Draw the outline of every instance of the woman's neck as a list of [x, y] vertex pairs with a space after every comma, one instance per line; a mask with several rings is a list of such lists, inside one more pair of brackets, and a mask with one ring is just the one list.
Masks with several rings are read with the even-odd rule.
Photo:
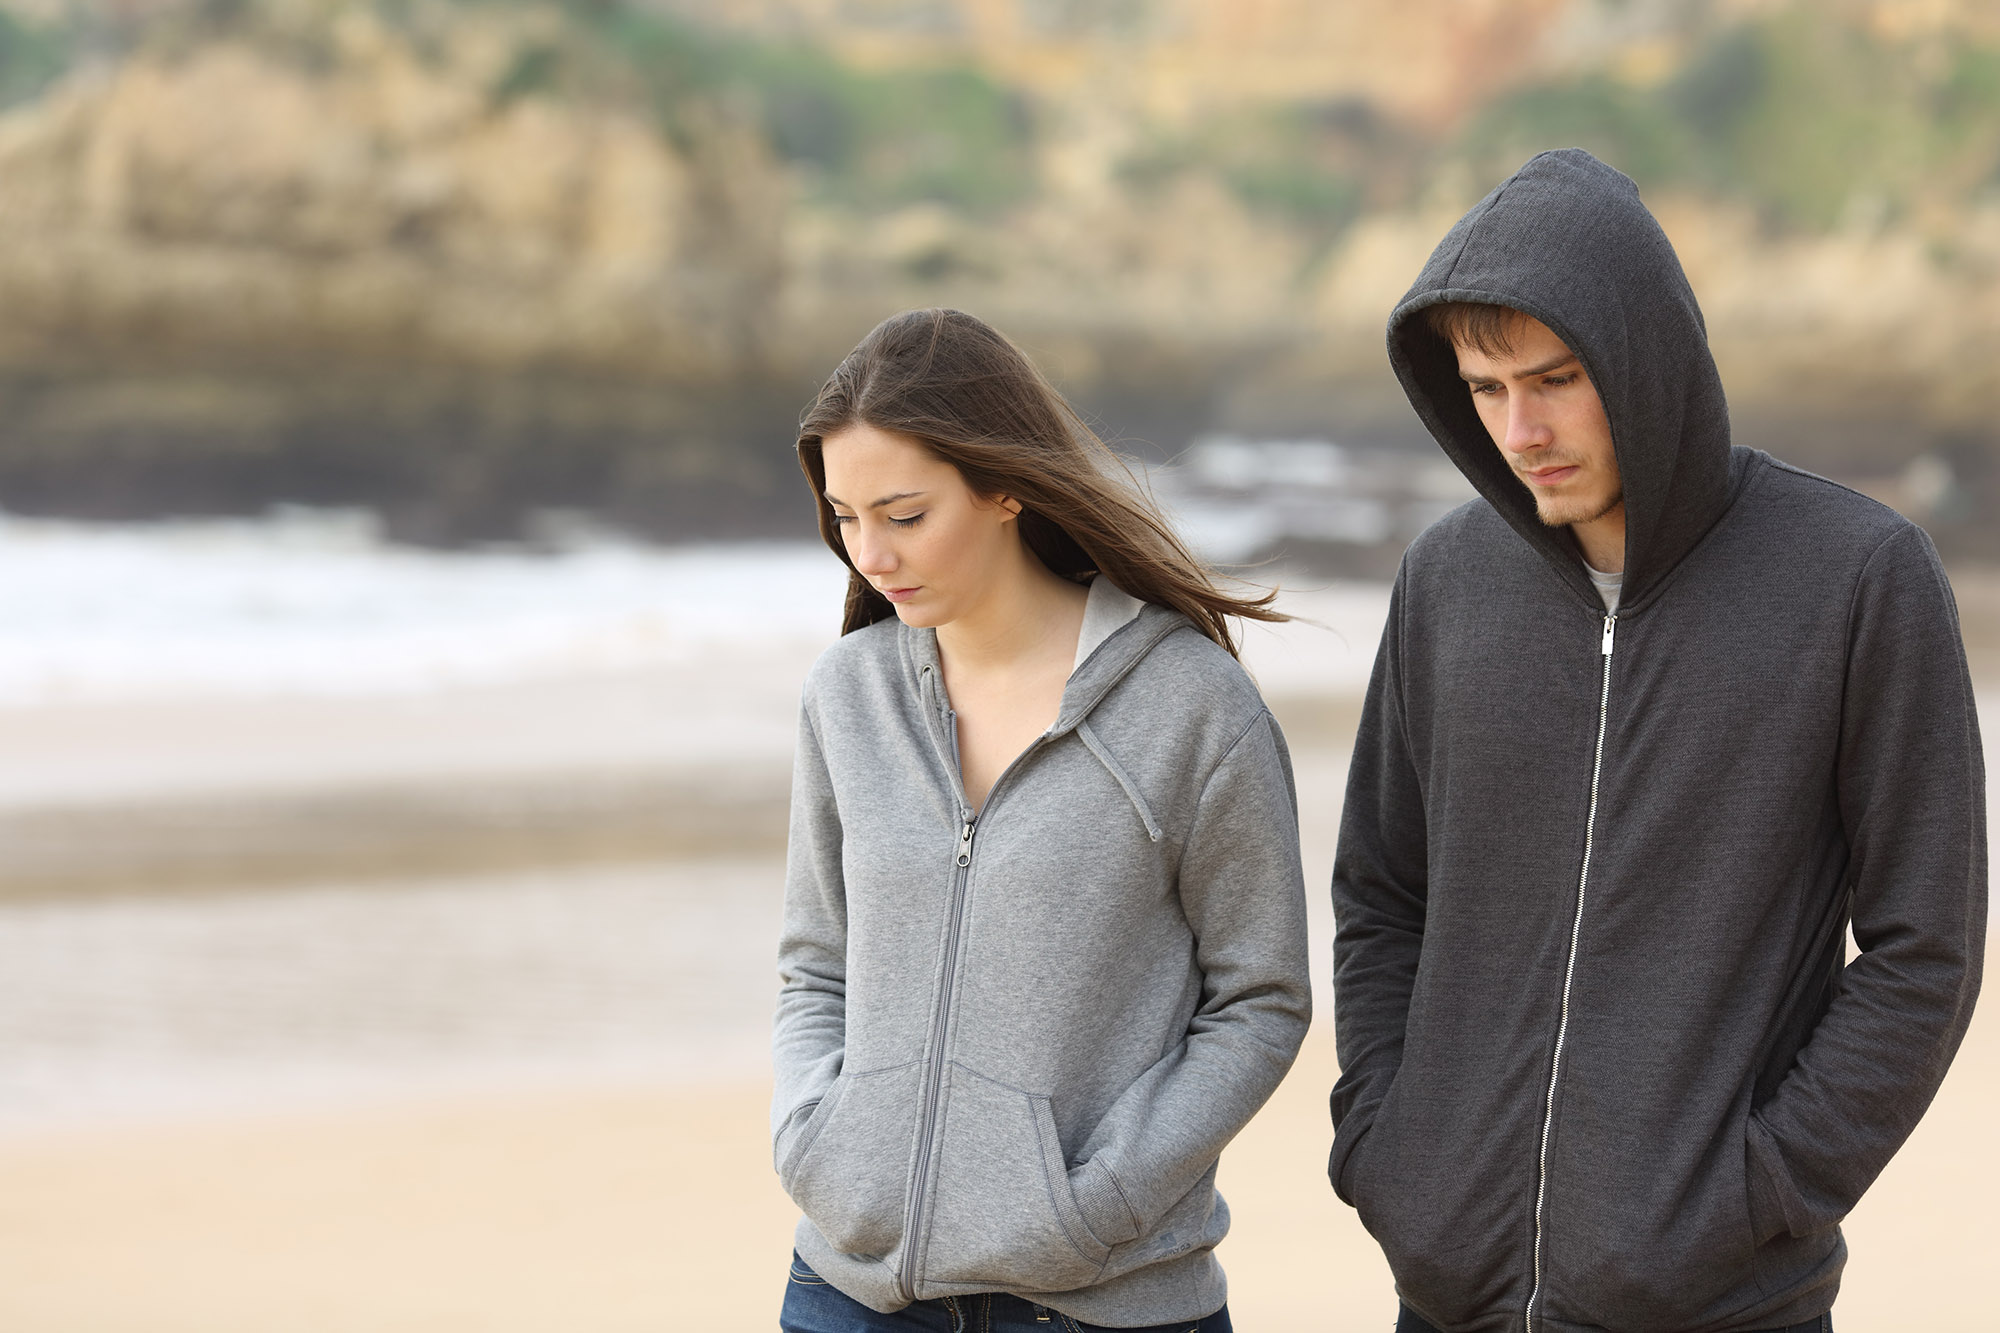
[[1073, 659], [1082, 623], [1087, 588], [1055, 575], [1023, 548], [1008, 569], [994, 578], [987, 594], [967, 613], [937, 628], [939, 651], [949, 673], [952, 667], [981, 674], [1000, 672], [1056, 654]]

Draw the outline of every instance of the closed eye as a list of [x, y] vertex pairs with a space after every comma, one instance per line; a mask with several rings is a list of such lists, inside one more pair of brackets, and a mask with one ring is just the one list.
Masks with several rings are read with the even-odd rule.
[[[893, 526], [906, 529], [915, 526], [925, 515], [923, 511], [919, 513], [903, 517], [889, 516], [887, 521]], [[857, 519], [856, 515], [835, 513], [830, 516], [835, 527], [844, 527], [855, 523]]]

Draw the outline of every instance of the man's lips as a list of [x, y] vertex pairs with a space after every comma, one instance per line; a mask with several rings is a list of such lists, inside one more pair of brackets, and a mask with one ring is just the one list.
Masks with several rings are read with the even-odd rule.
[[1528, 470], [1523, 474], [1530, 483], [1543, 486], [1553, 486], [1568, 480], [1580, 471], [1579, 465], [1561, 465]]
[[898, 588], [880, 588], [882, 595], [893, 603], [907, 601], [919, 591], [921, 587], [902, 587]]

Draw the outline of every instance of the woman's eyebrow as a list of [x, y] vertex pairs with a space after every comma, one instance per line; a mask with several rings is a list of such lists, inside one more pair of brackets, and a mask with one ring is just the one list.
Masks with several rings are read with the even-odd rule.
[[[880, 498], [867, 507], [877, 509], [903, 499], [919, 498], [928, 493], [922, 492], [899, 492]], [[840, 500], [829, 493], [823, 492], [823, 496], [829, 504], [838, 505], [844, 505], [846, 502]]]

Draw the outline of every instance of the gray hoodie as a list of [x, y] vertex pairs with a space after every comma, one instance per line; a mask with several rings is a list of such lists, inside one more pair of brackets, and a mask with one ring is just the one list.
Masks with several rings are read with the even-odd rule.
[[[1538, 155], [1452, 229], [1390, 321], [1390, 354], [1415, 409], [1481, 494], [1416, 540], [1401, 567], [1356, 746], [1335, 866], [1337, 1083], [1330, 1176], [1383, 1247], [1405, 1302], [1442, 1330], [1735, 1331], [1803, 1323], [1832, 1306], [1845, 1254], [1839, 1223], [1919, 1121], [1967, 1027], [1978, 984], [1987, 897], [1984, 768], [1953, 598], [1924, 532], [1868, 498], [1730, 443], [1727, 410], [1696, 303], [1671, 249], [1629, 180], [1579, 150]], [[1450, 351], [1418, 314], [1442, 300], [1495, 302], [1533, 313], [1579, 355], [1609, 417], [1628, 509], [1623, 600], [1607, 615], [1568, 531], [1546, 528], [1479, 421]], [[1842, 962], [1849, 923], [1860, 953]]]
[[796, 764], [775, 1041], [774, 1157], [783, 1184], [804, 1213], [794, 1239], [800, 1255], [839, 1290], [882, 1312], [943, 1295], [1009, 1290], [1091, 1323], [1132, 1326], [1203, 1317], [1225, 1303], [1224, 1277], [1212, 1253], [1229, 1220], [1213, 1182], [1219, 1153], [1281, 1081], [1302, 1039], [1310, 1013], [1302, 883], [1290, 763], [1279, 731], [1241, 666], [1176, 612], [1131, 601], [1100, 577], [1092, 587], [1079, 656], [1055, 723], [1000, 776], [975, 819], [963, 790], [934, 632], [888, 620], [846, 635], [815, 664], [804, 691]]

